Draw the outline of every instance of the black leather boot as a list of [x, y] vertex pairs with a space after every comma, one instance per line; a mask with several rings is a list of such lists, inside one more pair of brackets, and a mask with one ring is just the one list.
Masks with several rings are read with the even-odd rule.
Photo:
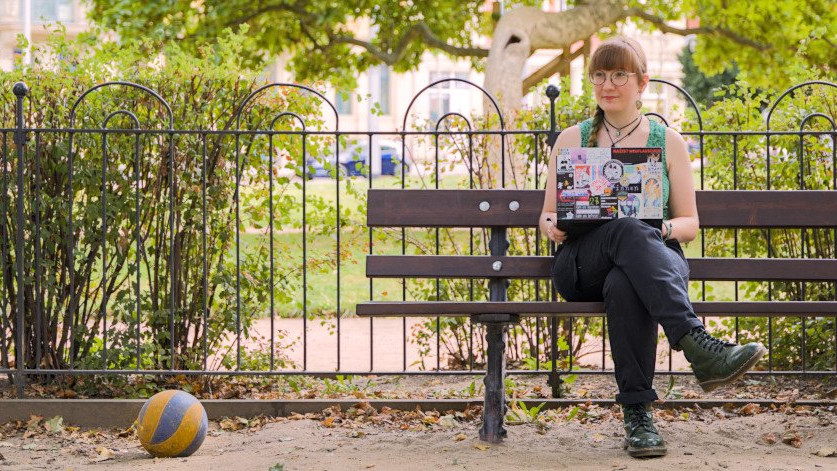
[[624, 415], [623, 422], [626, 435], [624, 443], [624, 447], [628, 452], [630, 456], [639, 458], [664, 456], [667, 451], [666, 444], [653, 424], [653, 417], [651, 403], [639, 403], [637, 404], [622, 404], [622, 410]]
[[686, 358], [690, 363], [696, 378], [704, 391], [708, 392], [720, 386], [734, 382], [742, 376], [768, 351], [762, 344], [755, 342], [742, 345], [731, 343], [712, 337], [703, 327], [699, 326], [694, 328], [680, 340], [674, 349], [683, 351]]

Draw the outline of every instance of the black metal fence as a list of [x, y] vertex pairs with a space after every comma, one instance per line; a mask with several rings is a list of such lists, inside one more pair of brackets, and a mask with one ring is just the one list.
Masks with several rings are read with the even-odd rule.
[[[459, 185], [473, 188], [494, 180], [501, 186], [543, 188], [549, 146], [557, 135], [556, 87], [547, 88], [549, 125], [545, 129], [509, 130], [492, 96], [473, 83], [450, 78], [428, 85], [412, 99], [399, 130], [384, 132], [341, 131], [335, 106], [313, 89], [293, 84], [270, 84], [256, 90], [235, 110], [232, 129], [175, 129], [173, 108], [153, 90], [128, 82], [105, 83], [87, 90], [68, 108], [69, 128], [40, 128], [29, 125], [26, 84], [15, 84], [15, 127], [3, 129], [1, 217], [2, 300], [1, 373], [7, 374], [22, 398], [27, 378], [61, 375], [386, 375], [482, 374], [480, 327], [434, 318], [409, 326], [406, 317], [384, 327], [381, 320], [360, 320], [350, 315], [360, 285], [369, 300], [385, 296], [481, 296], [480, 286], [472, 281], [458, 287], [436, 281], [427, 286], [387, 285], [365, 279], [357, 259], [358, 231], [365, 232], [365, 253], [451, 250], [478, 255], [486, 247], [479, 233], [446, 234], [438, 232], [376, 231], [362, 227], [363, 189], [379, 185], [402, 187]], [[700, 189], [837, 189], [837, 128], [831, 111], [812, 110], [784, 120], [781, 131], [770, 126], [782, 104], [812, 95], [812, 91], [837, 89], [831, 82], [806, 82], [786, 91], [764, 109], [764, 131], [708, 130], [696, 104], [684, 90], [669, 82], [653, 80], [681, 94], [690, 108], [683, 112], [683, 135], [693, 142]], [[607, 366], [606, 318], [593, 325], [583, 319], [538, 319], [511, 334], [516, 366], [509, 374], [548, 374], [554, 391], [564, 375], [613, 373]], [[780, 340], [770, 317], [766, 333], [770, 353], [765, 370], [750, 374], [837, 374], [837, 323], [834, 318], [799, 321], [799, 328], [784, 323]], [[710, 252], [736, 257], [763, 250], [769, 256], [788, 256], [788, 246], [800, 249], [789, 255], [833, 258], [837, 252], [836, 230], [803, 230], [743, 235], [739, 230], [700, 232], [700, 257]], [[456, 81], [481, 90], [490, 105], [482, 129], [466, 114], [451, 112], [409, 131], [412, 107], [425, 92], [446, 81]], [[277, 109], [269, 125], [246, 130], [248, 106], [278, 89], [293, 89], [322, 104], [334, 116], [332, 130], [313, 129], [300, 113]], [[148, 126], [150, 113], [121, 108], [106, 115], [99, 127], [77, 126], [84, 103], [106, 88], [144, 94], [161, 115]], [[813, 286], [804, 283], [732, 285], [728, 294], [775, 297], [837, 299], [837, 273], [834, 282]], [[317, 263], [317, 291], [332, 294], [329, 307], [312, 313], [313, 247], [333, 236]], [[388, 149], [393, 178], [378, 178], [371, 166], [381, 138], [396, 141], [402, 148]], [[552, 249], [535, 230], [518, 233], [517, 249], [540, 255]], [[548, 282], [525, 281], [516, 293], [529, 299], [556, 299]], [[281, 180], [298, 200], [297, 210], [276, 215], [276, 184]], [[800, 353], [801, 367], [773, 367], [776, 344]], [[231, 197], [230, 226], [214, 226], [209, 205]], [[288, 149], [274, 144], [274, 139], [296, 139], [285, 177], [274, 159]], [[598, 344], [601, 365], [579, 367], [581, 346]], [[737, 317], [727, 328], [734, 337], [765, 334]], [[298, 286], [283, 304], [296, 306], [294, 317], [282, 312], [276, 299], [278, 286]], [[251, 306], [263, 306], [269, 315], [269, 339], [253, 336], [262, 313], [251, 312]], [[282, 232], [297, 237], [277, 253], [278, 219], [301, 228]], [[248, 185], [266, 174], [267, 201], [253, 196]], [[231, 160], [210, 162], [223, 141], [234, 145]], [[232, 169], [233, 182], [213, 180], [212, 165]], [[253, 242], [266, 241], [268, 254], [243, 256]], [[714, 295], [705, 281], [691, 287], [703, 300]], [[293, 270], [276, 269], [277, 261], [299, 257]], [[100, 179], [98, 195], [92, 186], [79, 187], [79, 178]], [[690, 374], [674, 368], [670, 348], [666, 374]], [[345, 149], [367, 157], [340, 162]], [[310, 207], [317, 207], [318, 229], [313, 234]], [[331, 176], [325, 180], [308, 178], [320, 168]], [[190, 246], [197, 249], [191, 263], [181, 263]], [[277, 122], [293, 121], [293, 129], [275, 130]], [[59, 189], [44, 189], [47, 173]], [[214, 243], [221, 249], [216, 259], [207, 255]], [[647, 114], [669, 124], [663, 112]], [[499, 157], [499, 169], [491, 167], [490, 156]], [[311, 153], [317, 139], [328, 144]], [[511, 159], [525, 160], [516, 172]], [[322, 289], [326, 273], [334, 285]], [[817, 369], [805, 364], [816, 354]], [[129, 124], [118, 129], [109, 126], [116, 121]], [[155, 160], [157, 167], [143, 168], [147, 160]], [[833, 358], [833, 367], [823, 367], [825, 358]], [[243, 204], [256, 209], [242, 216]], [[328, 366], [323, 351], [334, 353]], [[227, 302], [212, 313], [220, 297]], [[360, 207], [352, 216], [346, 206]], [[786, 126], [795, 119], [798, 130]], [[732, 161], [714, 162], [721, 155]]]

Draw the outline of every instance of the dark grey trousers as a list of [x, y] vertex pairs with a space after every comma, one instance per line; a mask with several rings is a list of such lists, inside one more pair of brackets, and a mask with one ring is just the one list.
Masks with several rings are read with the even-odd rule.
[[607, 317], [608, 333], [619, 392], [616, 402], [627, 404], [653, 401], [658, 397], [653, 387], [656, 357], [657, 325], [661, 325], [671, 345], [675, 344], [694, 327], [704, 325], [695, 315], [688, 296], [689, 268], [678, 241], [663, 242], [660, 231], [635, 218], [623, 218], [606, 223], [581, 236], [567, 241], [558, 248], [552, 268], [552, 276], [555, 289], [567, 301], [604, 301]]

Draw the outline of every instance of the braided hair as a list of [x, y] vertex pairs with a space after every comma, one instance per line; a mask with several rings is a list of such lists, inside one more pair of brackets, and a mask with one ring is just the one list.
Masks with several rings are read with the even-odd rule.
[[604, 116], [604, 112], [602, 108], [597, 105], [596, 108], [595, 114], [593, 118], [591, 131], [586, 144], [587, 147], [597, 147], [597, 143], [598, 133], [601, 127], [603, 120]]
[[[634, 72], [641, 76], [647, 73], [647, 61], [643, 50], [639, 43], [633, 39], [621, 36], [616, 36], [604, 41], [591, 56], [588, 71], [589, 75], [598, 70], [609, 70], [622, 69]], [[604, 110], [597, 105], [593, 119], [591, 130], [586, 147], [596, 147], [598, 137], [604, 118]]]

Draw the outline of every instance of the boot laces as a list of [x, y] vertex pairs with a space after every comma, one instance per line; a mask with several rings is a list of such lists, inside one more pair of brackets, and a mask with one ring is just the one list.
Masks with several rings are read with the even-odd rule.
[[737, 345], [736, 344], [712, 337], [705, 329], [698, 327], [693, 334], [696, 341], [700, 347], [708, 351], [717, 352], [721, 352], [726, 347]]
[[625, 412], [628, 417], [628, 421], [632, 429], [636, 430], [641, 427], [650, 432], [657, 432], [654, 428], [652, 418], [650, 414], [648, 414], [643, 404], [632, 404], [626, 406]]

